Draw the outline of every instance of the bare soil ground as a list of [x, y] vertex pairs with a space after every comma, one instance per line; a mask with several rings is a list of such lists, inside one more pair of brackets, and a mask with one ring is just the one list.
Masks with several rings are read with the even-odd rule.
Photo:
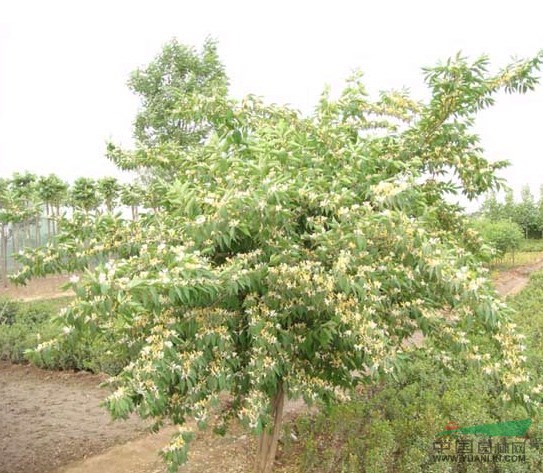
[[[143, 421], [135, 419], [113, 422], [105, 410], [98, 405], [108, 393], [98, 385], [104, 378], [86, 373], [50, 372], [27, 366], [4, 364], [0, 365], [0, 473], [165, 473], [166, 469], [156, 452], [166, 444], [175, 430], [170, 427], [157, 434], [145, 433]], [[179, 471], [189, 473], [243, 473], [251, 471], [254, 442], [239, 427], [224, 437], [218, 437], [209, 432], [199, 433], [191, 448], [190, 462]], [[0, 289], [0, 294], [24, 300], [65, 296], [59, 287], [67, 278], [57, 277], [33, 282], [26, 288]], [[496, 289], [504, 296], [516, 294], [525, 286], [532, 272], [543, 268], [543, 258], [536, 262], [503, 272], [495, 278]], [[289, 402], [285, 407], [287, 416], [293, 416], [306, 408], [302, 402]]]
[[33, 279], [25, 286], [17, 286], [10, 284], [6, 287], [2, 284], [0, 284], [0, 296], [8, 297], [17, 300], [28, 301], [40, 299], [49, 299], [73, 295], [73, 291], [69, 290], [66, 291], [60, 288], [64, 284], [69, 281], [69, 276], [63, 275], [54, 275], [37, 279]]
[[92, 455], [116, 444], [130, 440], [143, 434], [145, 425], [137, 418], [114, 423], [107, 412], [99, 405], [108, 392], [97, 386], [105, 378], [83, 372], [57, 372], [40, 370], [31, 366], [13, 365], [6, 362], [0, 362], [0, 473], [45, 473], [53, 471], [61, 465]]

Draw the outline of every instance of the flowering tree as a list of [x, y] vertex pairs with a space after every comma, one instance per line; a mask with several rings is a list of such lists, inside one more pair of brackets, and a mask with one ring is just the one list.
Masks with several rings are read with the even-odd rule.
[[[238, 418], [261, 437], [254, 471], [271, 472], [281, 424], [284, 399], [302, 396], [309, 403], [342, 401], [361, 383], [371, 383], [375, 376], [393, 374], [407, 354], [404, 341], [419, 329], [435, 343], [436, 356], [446, 363], [451, 351], [479, 361], [484, 372], [502, 379], [505, 397], [515, 395], [528, 379], [522, 363], [522, 336], [515, 332], [507, 311], [487, 282], [486, 273], [465, 244], [478, 245], [477, 235], [466, 226], [457, 206], [447, 202], [446, 194], [462, 193], [471, 199], [499, 185], [494, 172], [505, 163], [490, 163], [481, 155], [477, 137], [469, 130], [476, 112], [492, 103], [494, 94], [501, 89], [524, 92], [537, 84], [534, 74], [543, 57], [517, 62], [494, 74], [487, 72], [488, 62], [484, 57], [471, 63], [461, 56], [424, 72], [432, 95], [427, 104], [411, 100], [405, 92], [389, 92], [372, 101], [366, 94], [359, 73], [352, 77], [338, 100], [331, 100], [325, 92], [312, 115], [306, 117], [287, 107], [265, 105], [252, 95], [241, 102], [192, 94], [192, 107], [204, 100], [207, 120], [213, 125], [207, 139], [189, 144], [165, 138], [127, 153], [117, 148], [109, 156], [122, 168], [142, 166], [168, 176], [154, 210], [135, 220], [78, 214], [79, 222], [66, 228], [56, 244], [19, 257], [25, 266], [15, 278], [22, 283], [31, 276], [64, 269], [84, 268], [95, 254], [109, 255], [110, 261], [72, 281], [78, 298], [65, 310], [66, 336], [113, 334], [138, 354], [112, 382], [118, 387], [106, 402], [113, 415], [123, 417], [133, 411], [161, 422], [168, 419], [181, 426], [179, 434], [163, 452], [173, 470], [186, 459], [191, 432], [182, 427], [190, 416], [202, 427], [210, 423], [223, 432], [231, 418]], [[465, 330], [467, 321], [472, 330], [488, 334], [497, 343], [500, 360], [470, 348]], [[231, 396], [226, 409], [221, 400], [226, 392]], [[41, 344], [40, 351], [62, 341]]]

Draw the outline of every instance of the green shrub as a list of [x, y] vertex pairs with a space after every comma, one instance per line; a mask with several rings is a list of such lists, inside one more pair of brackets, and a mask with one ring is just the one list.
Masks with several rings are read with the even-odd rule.
[[12, 301], [8, 299], [0, 299], [0, 327], [2, 326], [9, 325], [13, 324], [15, 316], [17, 312], [17, 308], [16, 304]]
[[523, 231], [519, 225], [509, 220], [502, 220], [492, 221], [485, 219], [478, 219], [473, 222], [474, 227], [481, 235], [486, 244], [492, 247], [496, 253], [496, 257], [502, 257], [507, 253], [513, 253], [519, 250], [524, 239]]
[[51, 301], [24, 303], [12, 301], [8, 299], [0, 299], [0, 359], [15, 362], [22, 362], [26, 360], [25, 351], [36, 346], [42, 340], [46, 340], [58, 335], [59, 329], [52, 321], [53, 316], [66, 301], [66, 299]]
[[61, 308], [69, 302], [70, 298], [31, 302], [17, 302], [6, 299], [0, 300], [0, 359], [18, 363], [29, 361], [37, 366], [42, 368], [62, 370], [70, 369], [117, 374], [129, 360], [132, 353], [126, 346], [113, 343], [107, 336], [82, 338], [74, 338], [66, 337], [63, 344], [46, 351], [32, 351], [41, 343], [45, 343], [55, 338], [62, 332], [64, 328], [56, 317]]

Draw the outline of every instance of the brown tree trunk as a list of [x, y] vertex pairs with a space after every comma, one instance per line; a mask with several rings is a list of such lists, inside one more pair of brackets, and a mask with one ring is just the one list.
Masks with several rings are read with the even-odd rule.
[[272, 405], [273, 427], [271, 432], [265, 431], [260, 435], [259, 445], [255, 461], [254, 473], [271, 473], [272, 471], [277, 449], [278, 442], [281, 430], [283, 414], [284, 400], [284, 392], [282, 383], [280, 383], [276, 394], [272, 400]]

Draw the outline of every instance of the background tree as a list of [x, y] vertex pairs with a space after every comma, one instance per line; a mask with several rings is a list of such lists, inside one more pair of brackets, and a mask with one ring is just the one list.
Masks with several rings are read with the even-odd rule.
[[514, 200], [514, 195], [512, 189], [508, 188], [505, 192], [505, 199], [503, 207], [503, 218], [506, 220], [510, 220], [515, 221], [516, 215], [516, 204]]
[[120, 196], [120, 200], [123, 205], [130, 207], [131, 211], [132, 220], [136, 220], [138, 216], [138, 209], [142, 202], [143, 196], [143, 188], [135, 183], [129, 183], [131, 184], [126, 184], [121, 187]]
[[22, 200], [25, 205], [28, 205], [33, 199], [35, 191], [36, 190], [35, 185], [37, 180], [37, 176], [35, 174], [28, 172], [21, 173], [15, 172], [10, 180], [9, 185], [14, 197]]
[[525, 238], [528, 238], [531, 233], [537, 232], [537, 209], [534, 198], [528, 185], [524, 185], [521, 190], [521, 201], [515, 205], [514, 212], [514, 216], [513, 220], [520, 225], [524, 232]]
[[487, 219], [491, 221], [496, 221], [506, 219], [505, 214], [504, 205], [497, 200], [496, 192], [491, 192], [487, 194], [487, 195], [481, 207], [481, 214]]
[[78, 209], [83, 210], [87, 213], [98, 208], [100, 204], [100, 197], [95, 180], [90, 178], [80, 177], [75, 180], [70, 190], [70, 199], [74, 209]]
[[[457, 207], [448, 203], [445, 196], [460, 191], [470, 199], [486, 193], [500, 183], [494, 173], [505, 163], [489, 163], [481, 153], [477, 137], [470, 130], [476, 112], [492, 103], [495, 92], [531, 90], [537, 82], [533, 71], [541, 65], [542, 54], [531, 60], [516, 62], [491, 75], [486, 57], [471, 62], [459, 56], [424, 72], [432, 96], [427, 104], [415, 102], [403, 92], [384, 93], [374, 102], [367, 97], [359, 74], [352, 77], [337, 101], [324, 94], [312, 115], [306, 117], [287, 107], [265, 105], [252, 96], [238, 103], [228, 100], [206, 110], [212, 127], [207, 138], [182, 149], [178, 135], [163, 135], [163, 149], [178, 150], [172, 154], [157, 153], [155, 139], [140, 140], [138, 150], [125, 153], [117, 149], [113, 160], [125, 167], [143, 163], [173, 173], [154, 211], [135, 221], [90, 216], [64, 233], [58, 246], [20, 256], [27, 268], [15, 277], [22, 283], [31, 275], [85, 265], [90, 251], [118, 257], [90, 272], [74, 288], [78, 297], [64, 314], [71, 342], [82, 336], [107, 332], [139, 353], [112, 382], [118, 388], [106, 401], [113, 415], [123, 417], [133, 411], [156, 420], [158, 427], [168, 417], [182, 429], [163, 453], [173, 469], [185, 460], [192, 433], [184, 428], [186, 417], [194, 417], [201, 428], [210, 423], [222, 432], [234, 417], [261, 436], [254, 471], [271, 472], [280, 430], [284, 398], [302, 397], [309, 403], [342, 401], [361, 383], [371, 383], [400, 369], [406, 356], [403, 341], [419, 329], [434, 342], [436, 360], [450, 352], [481, 360], [481, 369], [498, 377], [504, 390], [530, 404], [523, 396], [528, 377], [523, 365], [521, 338], [510, 323], [507, 308], [496, 298], [477, 257], [467, 250], [466, 240], [474, 239]], [[466, 331], [488, 335], [496, 344], [496, 350], [483, 358], [464, 336]], [[100, 241], [100, 250], [93, 244], [82, 247], [81, 231]], [[219, 400], [227, 392], [231, 402], [225, 407]], [[40, 346], [40, 351], [54, 345], [55, 341]]]
[[37, 192], [37, 176], [29, 172], [20, 173], [16, 172], [9, 181], [9, 187], [11, 195], [10, 209], [11, 217], [10, 216], [11, 228], [12, 252], [14, 254], [27, 245], [35, 246], [39, 241], [40, 237], [40, 227], [41, 205]]
[[100, 194], [101, 198], [105, 205], [108, 213], [112, 213], [114, 209], [117, 204], [120, 194], [121, 187], [116, 178], [112, 177], [105, 177], [97, 180], [97, 187]]
[[[202, 143], [223, 119], [217, 112], [217, 107], [223, 107], [224, 112], [228, 114], [228, 109], [224, 106], [228, 89], [228, 80], [218, 55], [215, 41], [207, 38], [200, 51], [179, 43], [174, 39], [165, 45], [159, 55], [145, 68], [139, 69], [132, 73], [128, 86], [141, 100], [141, 108], [134, 123], [134, 136], [141, 146], [129, 159], [113, 142], [108, 145], [108, 156], [122, 169], [138, 170], [143, 178], [148, 181], [158, 176], [169, 181], [176, 173], [171, 173], [172, 167], [178, 166], [187, 150]], [[153, 172], [149, 175], [149, 168], [153, 168]]]
[[45, 207], [45, 214], [47, 221], [47, 231], [48, 239], [56, 233], [56, 222], [60, 214], [60, 206], [64, 203], [66, 203], [68, 190], [68, 184], [63, 181], [57, 176], [51, 173], [49, 176], [41, 176], [37, 182], [37, 191], [38, 195]]
[[174, 142], [184, 147], [199, 143], [211, 132], [214, 108], [201, 107], [201, 94], [208, 100], [212, 101], [226, 97], [228, 81], [222, 64], [217, 54], [216, 43], [208, 38], [200, 52], [172, 40], [164, 46], [160, 54], [144, 69], [139, 69], [133, 73], [128, 84], [130, 89], [142, 100], [142, 108], [136, 118], [134, 125], [134, 134], [137, 140], [147, 146]]
[[543, 185], [541, 185], [539, 191], [539, 198], [536, 205], [537, 209], [536, 225], [538, 230], [540, 234], [540, 237], [543, 238]]
[[4, 178], [0, 178], [0, 255], [2, 262], [2, 282], [4, 286], [7, 286], [8, 281], [7, 277], [8, 257], [8, 246], [10, 231], [10, 221], [8, 213], [9, 199], [8, 195], [9, 191], [9, 184], [8, 180]]

